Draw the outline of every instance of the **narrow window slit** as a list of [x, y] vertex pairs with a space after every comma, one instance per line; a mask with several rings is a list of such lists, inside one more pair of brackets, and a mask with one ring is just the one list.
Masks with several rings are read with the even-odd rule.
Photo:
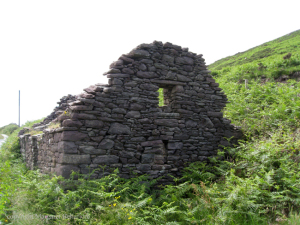
[[164, 93], [163, 88], [159, 88], [158, 91], [159, 95], [158, 99], [159, 97], [159, 107], [165, 106], [164, 94], [163, 91]]

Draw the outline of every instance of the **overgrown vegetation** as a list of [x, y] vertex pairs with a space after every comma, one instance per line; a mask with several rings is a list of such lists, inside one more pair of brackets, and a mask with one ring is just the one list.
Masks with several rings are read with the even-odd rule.
[[35, 135], [39, 134], [42, 134], [43, 132], [43, 131], [31, 129], [27, 131], [26, 130], [25, 134]]
[[4, 137], [4, 136], [0, 134], [0, 140], [5, 138]]
[[16, 124], [12, 123], [11, 124], [4, 126], [0, 128], [0, 134], [4, 134], [8, 135], [12, 134], [13, 131], [19, 128], [20, 127]]
[[55, 129], [60, 127], [60, 123], [58, 122], [51, 122], [51, 124], [47, 127], [50, 129]]
[[268, 82], [262, 85], [257, 81], [250, 81], [246, 88], [244, 84], [239, 84], [234, 82], [230, 82], [225, 78], [222, 77], [217, 80], [224, 91], [225, 89], [230, 103], [229, 103], [224, 111], [225, 116], [233, 121], [237, 125], [242, 127], [245, 133], [247, 133], [252, 136], [271, 136], [268, 134], [282, 125], [290, 127], [297, 127], [297, 123], [300, 118], [300, 83], [293, 80], [290, 80], [285, 84], [273, 82]]
[[[239, 147], [229, 149], [231, 157], [225, 161], [211, 160], [211, 166], [201, 163], [195, 163], [187, 167], [184, 177], [185, 182], [179, 179], [175, 179], [177, 185], [169, 185], [160, 190], [151, 189], [156, 181], [148, 182], [145, 176], [127, 180], [118, 177], [117, 172], [101, 179], [93, 180], [86, 180], [81, 174], [78, 180], [71, 179], [67, 180], [54, 176], [42, 175], [37, 171], [28, 171], [16, 156], [9, 152], [16, 152], [18, 148], [17, 142], [13, 142], [10, 136], [10, 144], [1, 149], [8, 154], [1, 158], [1, 193], [0, 208], [3, 222], [12, 222], [16, 224], [127, 224], [268, 224], [285, 224], [298, 218], [297, 214], [300, 205], [299, 162], [300, 133], [298, 129], [281, 126], [272, 132], [272, 136], [259, 138], [255, 140], [242, 143]], [[30, 217], [31, 214], [38, 215], [44, 218]], [[66, 216], [72, 214], [72, 218]]]
[[[241, 126], [247, 138], [234, 148], [226, 148], [226, 154], [220, 151], [218, 156], [210, 159], [210, 162], [194, 163], [186, 168], [183, 178], [174, 178], [174, 184], [159, 188], [153, 188], [156, 180], [148, 181], [146, 175], [127, 180], [119, 178], [117, 170], [111, 175], [95, 180], [88, 180], [82, 175], [78, 175], [78, 180], [40, 174], [39, 171], [27, 171], [19, 156], [19, 146], [17, 137], [18, 129], [13, 133], [1, 147], [0, 168], [0, 216], [0, 220], [5, 224], [149, 224], [222, 224], [226, 225], [241, 224], [299, 224], [300, 196], [300, 95], [300, 84], [293, 79], [284, 84], [271, 81], [262, 84], [260, 79], [250, 77], [239, 68], [249, 64], [228, 67], [227, 73], [222, 70], [213, 70], [217, 81], [226, 93], [230, 102], [224, 110], [225, 116], [231, 119], [234, 124]], [[295, 65], [289, 62], [297, 55], [293, 54], [286, 65], [285, 70], [290, 70]], [[250, 79], [247, 88], [239, 79]], [[278, 50], [273, 48], [271, 54], [275, 54]], [[273, 71], [277, 71], [281, 67], [276, 66]], [[278, 62], [285, 59], [278, 57]], [[281, 39], [281, 43], [285, 43], [285, 39]], [[27, 128], [33, 124], [25, 124]]]
[[[268, 81], [273, 81], [285, 75], [288, 78], [296, 78], [300, 77], [300, 73], [299, 74], [296, 72], [300, 72], [300, 56], [299, 53], [295, 53], [288, 59], [283, 59], [283, 55], [278, 55], [262, 59], [263, 60], [256, 60], [252, 62], [241, 65], [229, 67], [224, 67], [219, 70], [213, 70], [212, 75], [215, 77], [219, 77], [225, 79], [229, 82], [229, 81], [241, 83], [246, 79], [249, 80], [257, 80], [261, 81], [261, 79], [268, 79]], [[300, 53], [300, 47], [298, 51]]]
[[210, 65], [209, 64], [209, 68], [214, 71], [232, 67], [235, 67], [239, 65], [252, 65], [261, 62], [264, 64], [265, 61], [270, 62], [275, 61], [278, 56], [282, 57], [287, 54], [290, 53], [293, 55], [299, 54], [300, 46], [300, 30], [298, 30], [289, 34], [258, 46], [250, 49], [244, 52], [240, 52], [233, 56], [229, 56], [225, 58], [219, 60]]

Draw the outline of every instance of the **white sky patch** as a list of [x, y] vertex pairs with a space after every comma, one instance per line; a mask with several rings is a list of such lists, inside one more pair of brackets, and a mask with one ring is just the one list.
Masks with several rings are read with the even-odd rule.
[[25, 0], [27, 1], [2, 0], [0, 4], [0, 92], [1, 96], [0, 127], [12, 123], [18, 123], [18, 91], [21, 90], [21, 123], [42, 118], [50, 114], [61, 97], [70, 94], [79, 94], [84, 88], [96, 83], [106, 83], [107, 79], [102, 74], [108, 70], [111, 63], [141, 43], [151, 43], [155, 40], [164, 42], [168, 42], [185, 47], [196, 54], [202, 54], [208, 64], [222, 58], [248, 49], [279, 37], [299, 29], [299, 2], [290, 0], [284, 2], [276, 1], [213, 1], [189, 0], [183, 1], [167, 0], [135, 1], [131, 0], [109, 1], [90, 0], [86, 1], [67, 0], [37, 1]]

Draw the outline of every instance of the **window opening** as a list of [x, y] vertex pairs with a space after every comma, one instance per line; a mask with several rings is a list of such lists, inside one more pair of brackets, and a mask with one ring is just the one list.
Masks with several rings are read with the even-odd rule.
[[158, 89], [159, 97], [159, 107], [165, 106], [164, 96], [163, 89], [164, 88], [160, 88]]
[[165, 149], [168, 149], [168, 140], [163, 140], [164, 145]]

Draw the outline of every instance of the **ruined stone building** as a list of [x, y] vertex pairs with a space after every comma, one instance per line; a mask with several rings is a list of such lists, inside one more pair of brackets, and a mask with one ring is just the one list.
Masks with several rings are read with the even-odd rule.
[[[115, 168], [119, 168], [120, 176], [126, 178], [133, 177], [133, 173], [142, 174], [146, 173], [154, 178], [169, 174], [179, 176], [184, 166], [191, 162], [202, 161], [216, 154], [218, 149], [222, 150], [222, 146], [228, 146], [228, 141], [224, 138], [232, 138], [234, 142], [241, 137], [241, 133], [223, 117], [222, 110], [228, 100], [207, 69], [202, 54], [198, 55], [176, 45], [154, 41], [152, 44], [142, 44], [110, 65], [110, 70], [104, 74], [109, 80], [108, 84], [97, 84], [84, 89], [84, 92], [76, 96], [69, 96], [62, 98], [54, 112], [41, 123], [34, 127], [38, 130], [43, 130], [42, 134], [32, 136], [24, 131], [20, 133], [21, 151], [28, 167], [32, 169], [39, 168], [41, 172], [46, 173], [52, 172], [65, 177], [69, 176], [72, 171], [79, 171], [83, 174], [88, 174], [91, 170], [105, 166], [104, 170], [95, 171], [91, 178], [99, 178], [110, 173]], [[164, 106], [159, 106], [159, 88], [163, 89]], [[48, 128], [49, 124], [59, 123], [59, 127], [54, 129]], [[161, 182], [168, 182], [168, 176], [164, 176]]]

